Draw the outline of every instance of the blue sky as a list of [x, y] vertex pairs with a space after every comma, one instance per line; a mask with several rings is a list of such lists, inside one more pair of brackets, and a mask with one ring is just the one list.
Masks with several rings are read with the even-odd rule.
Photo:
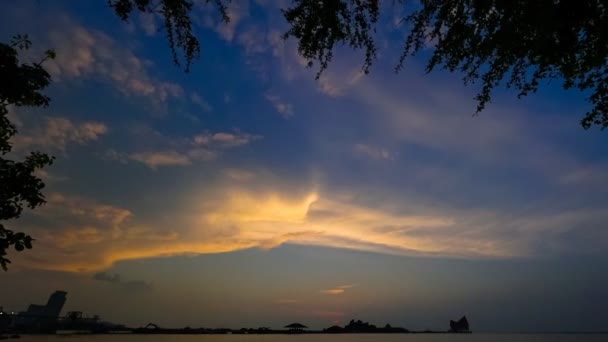
[[463, 87], [459, 75], [440, 71], [424, 75], [424, 58], [428, 51], [409, 61], [401, 74], [394, 74], [404, 32], [389, 4], [378, 27], [379, 56], [369, 76], [360, 74], [363, 56], [341, 48], [320, 81], [297, 53], [295, 42], [279, 39], [286, 27], [278, 11], [280, 2], [255, 0], [236, 1], [230, 6], [231, 24], [221, 24], [213, 10], [197, 7], [193, 12], [202, 55], [188, 74], [173, 64], [158, 17], [135, 15], [129, 23], [120, 22], [102, 0], [41, 2], [25, 1], [3, 3], [0, 25], [5, 41], [16, 33], [29, 33], [35, 46], [23, 58], [34, 58], [47, 47], [56, 49], [57, 59], [45, 65], [53, 77], [50, 108], [39, 110], [12, 108], [10, 116], [21, 132], [14, 140], [16, 155], [36, 149], [55, 154], [57, 162], [40, 174], [47, 184], [48, 205], [27, 214], [16, 226], [37, 238], [34, 250], [10, 256], [15, 263], [4, 277], [0, 303], [16, 311], [33, 301], [43, 302], [49, 292], [60, 288], [69, 291], [67, 308], [96, 313], [109, 320], [144, 326], [149, 321], [168, 326], [280, 326], [298, 320], [318, 328], [356, 318], [417, 329], [444, 329], [447, 321], [467, 313], [475, 330], [601, 330], [608, 316], [602, 306], [608, 298], [606, 207], [608, 203], [606, 135], [597, 129], [584, 131], [578, 123], [590, 106], [582, 93], [562, 91], [555, 80], [528, 99], [517, 100], [513, 91], [499, 89], [485, 111], [474, 117], [476, 87]]

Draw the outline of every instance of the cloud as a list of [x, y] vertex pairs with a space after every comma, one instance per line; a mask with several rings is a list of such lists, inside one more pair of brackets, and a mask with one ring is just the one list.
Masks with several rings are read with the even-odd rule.
[[113, 284], [122, 288], [128, 291], [136, 292], [147, 291], [151, 290], [153, 287], [152, 283], [139, 280], [123, 280], [119, 274], [112, 274], [104, 272], [98, 272], [93, 275], [93, 279], [99, 281], [108, 283]]
[[214, 29], [219, 35], [223, 39], [231, 43], [234, 37], [237, 27], [243, 18], [247, 17], [249, 9], [248, 1], [230, 1], [227, 7], [227, 14], [230, 19], [229, 23], [220, 22], [222, 21], [216, 23], [208, 22], [208, 26], [212, 25]]
[[249, 28], [250, 29], [240, 33], [237, 39], [238, 43], [245, 49], [245, 54], [249, 56], [266, 52], [268, 47], [264, 33], [256, 27]]
[[121, 250], [126, 251], [132, 248], [140, 251], [148, 243], [157, 246], [176, 240], [179, 236], [173, 231], [166, 228], [157, 229], [144, 224], [133, 222], [134, 215], [130, 210], [107, 204], [97, 202], [86, 198], [50, 192], [47, 196], [47, 204], [29, 213], [21, 221], [22, 228], [35, 238], [36, 256], [27, 253], [15, 254], [15, 258], [21, 258], [20, 262], [37, 268], [85, 272], [105, 269], [96, 265], [112, 265], [112, 254]]
[[37, 169], [34, 173], [35, 176], [41, 179], [46, 183], [52, 183], [68, 181], [70, 177], [60, 176], [54, 175], [43, 169]]
[[603, 185], [608, 184], [608, 165], [595, 165], [588, 165], [575, 167], [571, 170], [566, 170], [559, 178], [559, 183], [570, 186], [592, 186], [601, 189]]
[[121, 281], [120, 276], [121, 275], [116, 274], [112, 275], [105, 272], [99, 272], [94, 274], [93, 279], [96, 280], [109, 282], [113, 283], [117, 283]]
[[278, 96], [267, 93], [265, 96], [268, 101], [273, 105], [276, 110], [282, 117], [286, 119], [293, 116], [294, 114], [293, 108], [292, 104], [288, 103], [284, 101]]
[[[278, 73], [286, 82], [306, 80], [311, 80], [315, 72], [308, 67], [308, 61], [300, 55], [296, 41], [292, 39], [288, 40], [283, 40], [284, 27], [276, 25], [270, 27], [263, 29], [258, 26], [251, 26], [246, 30], [240, 33], [238, 41], [240, 46], [244, 49], [248, 64], [258, 73], [262, 79], [267, 79], [270, 73]], [[325, 95], [336, 98], [348, 94], [351, 88], [359, 83], [364, 77], [359, 60], [345, 58], [346, 63], [332, 64], [331, 70], [325, 70], [319, 79], [313, 82], [313, 86]], [[268, 63], [273, 57], [274, 61]]]
[[356, 143], [354, 147], [354, 151], [358, 154], [372, 159], [385, 160], [395, 160], [395, 155], [386, 149], [360, 143]]
[[[241, 30], [236, 36], [236, 42], [244, 51], [245, 61], [258, 75], [261, 79], [268, 80], [271, 75], [275, 73], [279, 74], [284, 80], [291, 81], [312, 75], [310, 71], [306, 69], [307, 61], [299, 55], [297, 48], [297, 44], [292, 40], [286, 41], [282, 39], [283, 27], [273, 26], [269, 28], [259, 25], [248, 24], [245, 29]], [[235, 35], [234, 31], [225, 29], [226, 31], [219, 35], [230, 42]], [[211, 19], [206, 25], [212, 27], [215, 25]]]
[[319, 292], [326, 294], [330, 294], [334, 295], [338, 294], [342, 294], [346, 291], [344, 289], [339, 288], [335, 289], [322, 290]]
[[194, 92], [191, 95], [191, 101], [195, 104], [202, 108], [204, 112], [211, 112], [213, 108], [212, 108], [210, 104], [201, 97], [198, 93]]
[[[73, 271], [97, 271], [106, 269], [117, 261], [166, 256], [228, 252], [250, 248], [273, 248], [285, 243], [343, 248], [387, 254], [455, 258], [505, 258], [551, 254], [567, 252], [573, 247], [562, 236], [594, 237], [586, 241], [586, 251], [599, 250], [607, 247], [608, 235], [601, 228], [608, 216], [604, 210], [567, 210], [559, 213], [535, 212], [515, 213], [474, 209], [457, 209], [418, 203], [414, 197], [405, 202], [401, 199], [396, 203], [384, 194], [385, 201], [376, 205], [360, 203], [356, 196], [318, 190], [304, 191], [276, 191], [262, 190], [265, 180], [261, 179], [250, 185], [239, 183], [206, 184], [204, 189], [188, 201], [189, 205], [173, 209], [172, 219], [169, 227], [179, 227], [179, 231], [173, 231], [164, 223], [153, 220], [149, 222], [127, 209], [58, 194], [51, 194], [47, 205], [33, 212], [38, 219], [33, 223], [25, 221], [23, 229], [36, 238], [36, 253], [45, 258], [28, 260], [29, 253], [15, 254], [31, 267]], [[357, 284], [344, 284], [323, 291], [328, 294], [341, 294]]]
[[194, 136], [193, 140], [195, 145], [204, 146], [229, 147], [236, 147], [246, 145], [254, 141], [262, 138], [262, 136], [253, 134], [245, 133], [238, 131], [232, 132], [219, 132], [215, 133], [205, 132], [201, 134]]
[[362, 81], [365, 74], [359, 66], [347, 61], [347, 63], [341, 64], [331, 70], [325, 71], [317, 81], [317, 89], [323, 94], [335, 98], [345, 96], [357, 85]]
[[154, 36], [158, 31], [158, 29], [156, 23], [156, 15], [151, 13], [145, 12], [141, 12], [139, 15], [139, 22], [141, 27], [146, 34], [146, 35], [150, 36]]
[[152, 135], [163, 144], [173, 146], [173, 149], [156, 149], [129, 153], [119, 152], [113, 149], [108, 149], [103, 156], [104, 159], [127, 163], [131, 161], [139, 162], [153, 169], [168, 166], [187, 166], [199, 161], [209, 161], [214, 159], [223, 152], [228, 149], [240, 147], [262, 138], [262, 136], [253, 134], [246, 133], [236, 130], [232, 132], [205, 132], [186, 139], [171, 139], [162, 135], [155, 131], [146, 131], [145, 135]]
[[79, 123], [74, 123], [69, 119], [61, 117], [47, 117], [44, 122], [44, 126], [39, 126], [19, 134], [13, 138], [14, 146], [16, 150], [23, 150], [33, 148], [41, 148], [48, 151], [53, 150], [58, 150], [64, 152], [69, 144], [83, 145], [89, 142], [97, 140], [101, 136], [108, 132], [108, 127], [103, 123], [91, 121]]
[[342, 285], [332, 289], [321, 290], [320, 292], [324, 294], [336, 295], [345, 293], [347, 289], [348, 289], [352, 288], [356, 286], [356, 284], [348, 284], [346, 285]]
[[331, 82], [327, 75], [322, 75], [318, 80], [318, 88], [320, 92], [327, 95], [332, 97], [336, 97], [344, 95], [343, 90]]
[[[478, 117], [472, 118], [471, 114], [474, 110], [473, 102], [462, 100], [463, 94], [456, 93], [445, 88], [439, 89], [422, 80], [408, 89], [411, 96], [403, 97], [402, 90], [391, 86], [384, 81], [379, 81], [362, 84], [355, 88], [354, 93], [363, 105], [373, 108], [374, 114], [373, 120], [380, 123], [378, 132], [371, 132], [381, 134], [383, 138], [398, 143], [416, 144], [433, 150], [450, 152], [488, 162], [502, 162], [507, 161], [506, 155], [524, 158], [529, 155], [542, 153], [547, 144], [530, 133], [530, 122], [521, 121], [522, 113], [512, 108], [500, 108], [494, 105]], [[545, 162], [555, 154], [543, 158]]]
[[135, 153], [128, 156], [128, 158], [142, 163], [154, 169], [160, 166], [181, 166], [190, 165], [192, 162], [190, 158], [187, 155], [181, 154], [175, 151], [165, 151], [163, 152], [157, 152]]
[[[51, 73], [54, 81], [61, 81], [67, 79], [88, 77], [104, 81], [111, 84], [123, 94], [147, 97], [153, 102], [162, 103], [171, 98], [180, 98], [184, 92], [180, 85], [153, 77], [148, 70], [150, 63], [139, 58], [133, 53], [131, 48], [121, 45], [110, 36], [100, 31], [89, 29], [77, 24], [62, 16], [48, 33], [50, 44], [58, 51], [56, 59], [49, 61], [45, 64], [45, 68]], [[146, 27], [151, 28], [149, 22]]]
[[183, 152], [179, 152], [174, 150], [157, 151], [141, 152], [128, 154], [118, 152], [112, 149], [106, 151], [103, 157], [104, 159], [118, 161], [123, 163], [127, 163], [130, 161], [135, 161], [144, 164], [152, 169], [156, 169], [160, 167], [173, 166], [186, 166], [191, 165], [196, 161], [208, 161], [213, 159], [216, 157], [216, 153], [203, 148], [193, 148]]

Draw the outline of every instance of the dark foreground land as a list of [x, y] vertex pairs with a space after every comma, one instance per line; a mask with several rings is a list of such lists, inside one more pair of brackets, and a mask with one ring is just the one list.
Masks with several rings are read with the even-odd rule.
[[[0, 329], [0, 339], [16, 337], [20, 334], [133, 334], [151, 335], [153, 334], [174, 335], [223, 334], [356, 334], [360, 333], [369, 334], [420, 334], [471, 333], [465, 318], [460, 321], [456, 322], [450, 321], [451, 328], [447, 331], [413, 331], [400, 327], [393, 327], [387, 324], [382, 328], [359, 320], [353, 320], [343, 327], [335, 325], [321, 330], [311, 330], [305, 325], [298, 323], [289, 324], [282, 329], [271, 329], [267, 327], [234, 329], [226, 328], [193, 328], [189, 327], [179, 328], [163, 328], [151, 323], [141, 328], [130, 328], [123, 325], [101, 324], [95, 321], [79, 320], [64, 320], [52, 325], [47, 325], [45, 330], [38, 327], [19, 326], [7, 329]], [[462, 321], [466, 322], [466, 326], [455, 326]]]

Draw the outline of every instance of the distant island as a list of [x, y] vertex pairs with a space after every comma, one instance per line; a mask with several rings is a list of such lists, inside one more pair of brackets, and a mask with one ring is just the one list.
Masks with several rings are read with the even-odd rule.
[[153, 323], [137, 328], [130, 328], [123, 325], [103, 321], [96, 315], [86, 318], [81, 311], [72, 311], [63, 316], [59, 316], [67, 299], [67, 291], [54, 291], [45, 305], [31, 304], [26, 311], [16, 312], [5, 312], [0, 305], [0, 338], [13, 337], [23, 334], [55, 334], [62, 331], [68, 331], [87, 334], [110, 334], [114, 333], [149, 334], [339, 334], [376, 333], [380, 334], [401, 333], [471, 333], [468, 320], [465, 315], [457, 321], [450, 320], [449, 325], [451, 329], [443, 331], [412, 331], [402, 327], [394, 327], [389, 324], [380, 327], [360, 320], [352, 320], [344, 327], [336, 325], [320, 330], [309, 330], [306, 325], [294, 322], [287, 325], [282, 329], [272, 329], [267, 327], [232, 329], [228, 328], [193, 328], [189, 327], [179, 328], [163, 328]]
[[336, 325], [330, 327], [323, 330], [323, 332], [330, 333], [407, 333], [410, 331], [404, 328], [398, 327], [393, 327], [389, 324], [387, 324], [383, 327], [376, 327], [375, 325], [364, 322], [360, 320], [352, 320], [345, 327], [341, 327]]
[[[412, 331], [402, 327], [392, 327], [389, 323], [380, 328], [373, 324], [359, 320], [351, 320], [348, 324], [343, 327], [336, 325], [320, 330], [306, 330], [308, 327], [300, 323], [292, 323], [285, 326], [284, 329], [271, 329], [267, 327], [251, 328], [243, 328], [236, 330], [225, 328], [216, 329], [202, 328], [192, 328], [188, 327], [179, 329], [169, 328], [161, 328], [154, 324], [150, 323], [145, 327], [133, 329], [131, 332], [135, 334], [355, 334], [359, 333], [370, 334], [386, 334], [427, 333], [470, 333], [467, 319], [464, 315], [459, 321], [450, 321], [450, 329], [445, 331], [433, 331], [429, 330], [419, 331]], [[453, 322], [458, 323], [453, 326]], [[463, 323], [466, 322], [466, 327]]]

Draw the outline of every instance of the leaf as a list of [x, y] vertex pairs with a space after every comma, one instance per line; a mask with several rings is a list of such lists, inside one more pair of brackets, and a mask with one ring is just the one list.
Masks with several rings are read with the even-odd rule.
[[50, 49], [45, 51], [45, 56], [50, 59], [55, 59], [56, 57], [56, 52], [52, 49]]

